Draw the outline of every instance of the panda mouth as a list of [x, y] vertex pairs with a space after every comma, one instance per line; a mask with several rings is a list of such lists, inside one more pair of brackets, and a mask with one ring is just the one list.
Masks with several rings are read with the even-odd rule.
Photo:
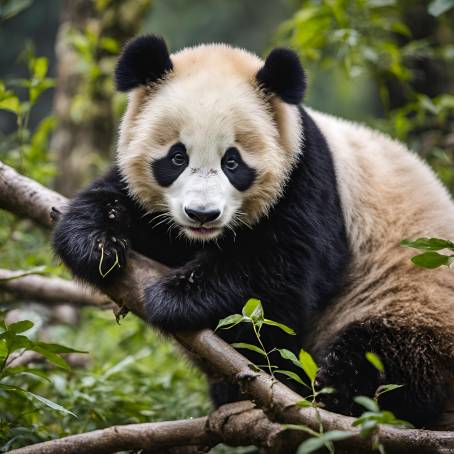
[[197, 239], [203, 241], [207, 241], [216, 238], [222, 232], [223, 228], [221, 227], [198, 226], [191, 226], [185, 225], [187, 226], [182, 226], [187, 236], [192, 239]]
[[217, 232], [222, 229], [215, 227], [205, 227], [202, 226], [198, 227], [188, 227], [188, 229], [195, 233], [203, 235], [209, 235]]

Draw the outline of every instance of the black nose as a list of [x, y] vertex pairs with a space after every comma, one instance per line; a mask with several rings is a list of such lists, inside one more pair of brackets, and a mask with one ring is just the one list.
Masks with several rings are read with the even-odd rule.
[[212, 221], [218, 218], [221, 213], [220, 210], [212, 210], [208, 211], [191, 209], [189, 208], [185, 208], [185, 211], [189, 218], [190, 218], [195, 221], [197, 221], [203, 224], [203, 223], [207, 223]]

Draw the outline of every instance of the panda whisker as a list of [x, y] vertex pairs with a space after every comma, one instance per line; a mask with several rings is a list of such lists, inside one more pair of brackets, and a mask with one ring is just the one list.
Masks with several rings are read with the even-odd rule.
[[156, 224], [152, 226], [152, 229], [156, 228], [161, 225], [167, 223], [172, 222], [172, 220], [169, 214], [166, 213], [165, 215], [158, 216], [150, 221], [150, 223], [157, 220], [159, 218], [163, 218]]
[[242, 218], [247, 215], [243, 212], [239, 212], [238, 211], [237, 216], [235, 216], [235, 220], [237, 221], [249, 229], [253, 230], [252, 229], [252, 226]]

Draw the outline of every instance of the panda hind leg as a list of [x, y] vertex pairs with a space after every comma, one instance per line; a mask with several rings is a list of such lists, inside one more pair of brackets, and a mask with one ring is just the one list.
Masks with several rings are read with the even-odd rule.
[[[399, 384], [404, 386], [379, 396], [379, 405], [383, 409], [392, 411], [396, 417], [409, 421], [417, 427], [426, 427], [435, 424], [441, 413], [448, 397], [453, 374], [453, 363], [454, 339], [430, 326], [407, 326], [400, 320], [385, 319], [376, 317], [353, 323], [347, 326], [324, 351], [319, 362], [320, 369], [317, 378], [317, 388], [334, 387], [335, 392], [331, 394], [322, 394], [320, 399], [327, 409], [339, 413], [356, 416], [365, 410], [354, 402], [354, 397], [360, 395], [373, 397], [378, 386], [386, 384]], [[380, 358], [384, 366], [384, 373], [380, 373], [366, 358], [366, 352], [373, 352]]]

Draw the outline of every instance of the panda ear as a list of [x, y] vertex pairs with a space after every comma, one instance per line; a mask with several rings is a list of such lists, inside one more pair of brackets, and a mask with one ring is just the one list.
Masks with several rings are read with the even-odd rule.
[[285, 102], [291, 104], [300, 104], [303, 98], [306, 86], [305, 73], [300, 62], [299, 58], [295, 52], [286, 48], [274, 48], [268, 56], [263, 66], [256, 74], [256, 79], [259, 85], [266, 91], [274, 94], [278, 96]]
[[115, 79], [117, 90], [122, 91], [128, 91], [141, 85], [145, 85], [156, 82], [173, 69], [173, 65], [169, 55], [165, 41], [162, 38], [151, 35], [145, 35], [134, 39], [127, 44], [122, 53], [116, 66], [115, 73]]

